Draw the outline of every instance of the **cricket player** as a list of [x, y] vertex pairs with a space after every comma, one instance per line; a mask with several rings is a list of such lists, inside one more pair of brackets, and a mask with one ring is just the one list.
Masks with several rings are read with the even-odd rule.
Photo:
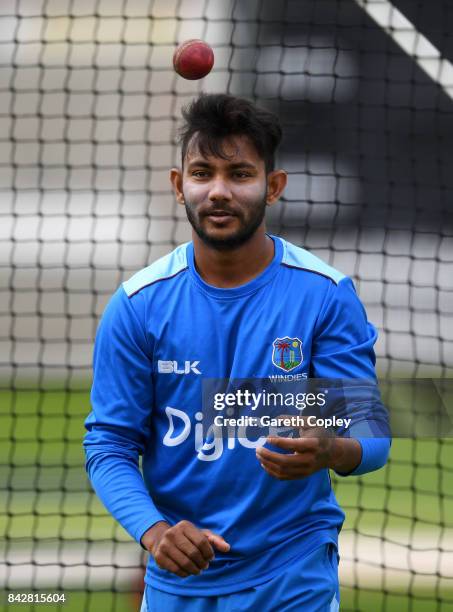
[[125, 281], [112, 297], [102, 317], [95, 342], [92, 411], [86, 421], [86, 467], [95, 491], [113, 516], [149, 552], [142, 611], [226, 612], [235, 610], [286, 611], [339, 610], [338, 535], [345, 517], [332, 492], [329, 470], [349, 478], [381, 468], [387, 460], [390, 444], [386, 412], [379, 400], [363, 404], [360, 419], [375, 436], [340, 435], [326, 436], [301, 431], [300, 437], [226, 440], [224, 436], [204, 435], [202, 404], [203, 379], [345, 379], [376, 380], [374, 346], [377, 336], [349, 278], [300, 247], [265, 231], [265, 209], [277, 203], [286, 185], [287, 173], [275, 167], [274, 158], [282, 133], [277, 117], [244, 99], [222, 94], [199, 95], [183, 112], [184, 124], [181, 133], [181, 167], [171, 169], [170, 177], [177, 202], [185, 208], [192, 230], [192, 239]]

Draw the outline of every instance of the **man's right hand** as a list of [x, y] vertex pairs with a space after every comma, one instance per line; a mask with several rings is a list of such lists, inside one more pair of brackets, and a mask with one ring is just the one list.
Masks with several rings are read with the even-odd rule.
[[183, 520], [173, 526], [161, 521], [155, 524], [142, 536], [141, 541], [143, 545], [152, 555], [160, 568], [171, 572], [183, 578], [192, 575], [197, 575], [208, 568], [210, 562], [214, 557], [214, 548], [222, 552], [227, 552], [231, 546], [219, 535], [213, 533], [209, 530], [200, 530], [188, 521]]

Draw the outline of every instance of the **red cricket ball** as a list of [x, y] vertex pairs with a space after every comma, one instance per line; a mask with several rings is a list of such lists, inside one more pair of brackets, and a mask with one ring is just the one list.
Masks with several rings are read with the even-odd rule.
[[173, 56], [173, 65], [176, 72], [185, 79], [192, 80], [200, 79], [206, 76], [212, 69], [214, 62], [214, 54], [212, 49], [208, 44], [201, 40], [197, 39], [191, 39], [180, 44], [176, 49]]

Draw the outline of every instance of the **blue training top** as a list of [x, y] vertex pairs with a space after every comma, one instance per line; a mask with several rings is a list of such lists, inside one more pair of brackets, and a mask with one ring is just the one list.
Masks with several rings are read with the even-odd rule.
[[[92, 411], [86, 420], [86, 468], [96, 492], [110, 512], [137, 541], [156, 522], [163, 519], [172, 524], [184, 519], [222, 535], [231, 546], [229, 553], [217, 552], [207, 571], [183, 579], [158, 567], [150, 555], [145, 582], [170, 593], [190, 595], [219, 595], [244, 589], [273, 577], [294, 560], [326, 542], [335, 543], [345, 517], [332, 492], [328, 470], [322, 470], [302, 480], [280, 481], [268, 475], [261, 467], [253, 448], [218, 440], [215, 448], [200, 439], [199, 426], [203, 378], [264, 378], [290, 374], [320, 378], [375, 379], [373, 346], [378, 334], [369, 322], [351, 280], [307, 251], [273, 235], [275, 255], [268, 267], [252, 281], [234, 288], [219, 288], [206, 284], [195, 269], [193, 243], [184, 244], [124, 282], [111, 299], [101, 319], [95, 342]], [[390, 444], [389, 437], [361, 438], [362, 461], [352, 474], [360, 474], [380, 468], [386, 462]], [[371, 402], [362, 418], [372, 422], [375, 431], [387, 432], [385, 410], [379, 402]], [[289, 367], [275, 356], [275, 340], [284, 338], [295, 340]], [[139, 455], [143, 455], [142, 464], [143, 478], [139, 469]]]

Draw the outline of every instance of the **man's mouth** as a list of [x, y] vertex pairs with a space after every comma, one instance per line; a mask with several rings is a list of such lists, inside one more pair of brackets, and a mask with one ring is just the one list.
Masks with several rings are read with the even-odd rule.
[[214, 216], [218, 217], [227, 216], [234, 216], [233, 213], [230, 212], [225, 210], [217, 210], [215, 211], [214, 211], [206, 213], [207, 216]]
[[236, 216], [234, 214], [224, 210], [217, 210], [208, 213], [207, 212], [205, 216], [215, 223], [222, 223], [230, 220]]

